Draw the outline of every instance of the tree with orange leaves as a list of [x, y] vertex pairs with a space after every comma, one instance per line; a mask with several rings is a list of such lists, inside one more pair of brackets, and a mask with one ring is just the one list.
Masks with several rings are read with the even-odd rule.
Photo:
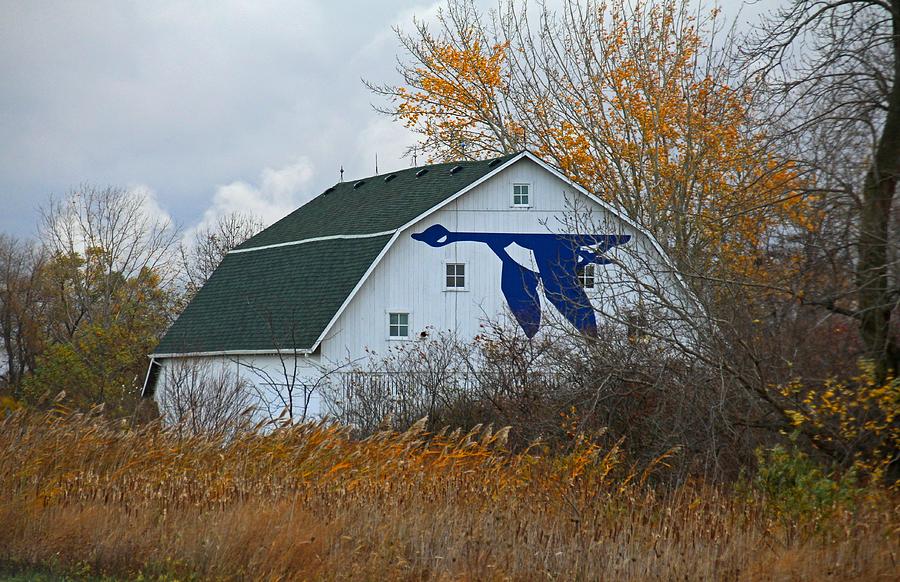
[[700, 277], [741, 277], [771, 283], [774, 269], [767, 252], [773, 241], [814, 226], [800, 175], [788, 161], [779, 156], [753, 118], [751, 93], [728, 84], [728, 71], [711, 47], [717, 28], [717, 12], [699, 18], [688, 13], [688, 2], [668, 0], [652, 5], [615, 0], [609, 3], [566, 1], [556, 13], [544, 6], [536, 23], [521, 6], [507, 1], [485, 20], [470, 0], [449, 0], [446, 9], [438, 13], [436, 30], [418, 21], [414, 35], [399, 35], [408, 57], [401, 69], [403, 85], [369, 85], [373, 90], [392, 99], [385, 111], [423, 137], [418, 147], [433, 159], [486, 158], [527, 148], [551, 161], [575, 181], [618, 206], [657, 236], [685, 274]]

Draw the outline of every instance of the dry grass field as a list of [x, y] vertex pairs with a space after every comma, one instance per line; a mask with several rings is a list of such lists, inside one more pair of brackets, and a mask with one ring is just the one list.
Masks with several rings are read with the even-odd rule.
[[614, 448], [606, 451], [581, 438], [566, 454], [549, 454], [537, 446], [521, 454], [505, 451], [505, 431], [428, 435], [417, 427], [403, 434], [384, 433], [363, 441], [350, 439], [345, 430], [318, 424], [284, 428], [267, 435], [241, 434], [230, 437], [184, 437], [155, 425], [132, 429], [95, 417], [64, 413], [18, 413], [0, 422], [0, 561], [7, 571], [34, 570], [79, 578], [166, 580], [215, 579], [496, 580], [896, 580], [900, 523], [897, 495], [873, 486], [813, 507], [776, 501], [752, 486], [726, 488], [694, 483], [664, 490], [652, 484], [653, 467], [638, 471]]

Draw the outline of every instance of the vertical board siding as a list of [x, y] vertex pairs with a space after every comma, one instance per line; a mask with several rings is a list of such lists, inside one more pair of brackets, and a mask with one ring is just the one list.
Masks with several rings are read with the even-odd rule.
[[[251, 355], [225, 356], [194, 356], [187, 358], [165, 358], [158, 361], [161, 366], [154, 397], [160, 404], [162, 414], [166, 412], [163, 408], [166, 402], [165, 393], [171, 394], [172, 374], [178, 374], [180, 366], [195, 366], [215, 381], [224, 371], [230, 379], [242, 381], [246, 386], [252, 386], [250, 396], [257, 409], [255, 416], [257, 421], [266, 420], [270, 416], [277, 416], [281, 411], [281, 400], [275, 390], [284, 391], [283, 387], [269, 386], [270, 382], [280, 384], [286, 382], [282, 359], [277, 355]], [[321, 377], [320, 357], [316, 355], [297, 355], [297, 371], [295, 387], [303, 384], [312, 385]], [[323, 408], [321, 394], [314, 392], [309, 402], [308, 415], [317, 416], [325, 412]], [[293, 374], [294, 355], [287, 351], [283, 356], [290, 374]], [[293, 397], [295, 409], [299, 411], [302, 406], [300, 391], [296, 389]]]

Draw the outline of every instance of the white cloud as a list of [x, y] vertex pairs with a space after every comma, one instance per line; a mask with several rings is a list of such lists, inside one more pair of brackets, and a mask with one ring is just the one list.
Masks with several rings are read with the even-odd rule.
[[173, 225], [174, 222], [170, 214], [160, 205], [157, 192], [146, 184], [133, 184], [128, 186], [127, 190], [129, 195], [141, 197], [142, 212], [147, 219], [155, 224], [164, 225]]
[[375, 157], [377, 153], [379, 174], [411, 166], [411, 160], [402, 158], [406, 149], [416, 143], [416, 135], [401, 124], [386, 117], [382, 116], [370, 121], [360, 133], [356, 140], [357, 160], [356, 168], [364, 169], [359, 174], [359, 178], [374, 173]]
[[198, 231], [214, 225], [218, 218], [234, 212], [247, 213], [258, 217], [268, 226], [310, 200], [315, 194], [310, 191], [310, 183], [314, 175], [314, 167], [309, 158], [302, 156], [289, 164], [279, 168], [266, 168], [261, 172], [258, 184], [254, 185], [243, 181], [236, 181], [218, 187], [212, 201], [212, 205], [205, 210], [199, 223], [187, 229], [185, 235], [185, 241], [193, 240], [193, 235]]
[[373, 38], [358, 51], [362, 54], [375, 53], [379, 54], [396, 49], [396, 34], [393, 28], [398, 28], [402, 31], [408, 32], [414, 28], [414, 22], [423, 22], [431, 27], [437, 24], [439, 11], [446, 5], [445, 0], [436, 0], [432, 2], [419, 5], [399, 11], [392, 19], [390, 26], [383, 28], [375, 34]]
[[355, 136], [375, 114], [369, 106], [371, 96], [359, 80], [364, 75], [380, 82], [393, 74], [393, 43], [354, 62], [354, 56], [374, 32], [389, 28], [390, 18], [411, 0], [388, 0], [376, 3], [357, 0], [330, 4], [311, 0], [230, 0], [198, 4], [169, 0], [149, 3], [125, 0], [0, 2], [0, 79], [0, 187], [6, 214], [0, 216], [0, 231], [24, 234], [33, 229], [40, 201], [52, 192], [62, 192], [81, 182], [118, 185], [134, 183], [153, 184], [163, 205], [181, 224], [195, 224], [208, 206], [211, 188], [238, 178], [264, 190], [259, 170], [275, 161], [307, 156], [318, 168], [334, 168], [317, 176], [324, 181], [310, 186], [319, 191], [336, 179], [339, 165], [353, 166]]

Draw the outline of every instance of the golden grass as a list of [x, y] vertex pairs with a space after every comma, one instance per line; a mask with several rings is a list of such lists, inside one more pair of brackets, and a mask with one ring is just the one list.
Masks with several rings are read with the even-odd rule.
[[696, 483], [662, 493], [645, 482], [646, 475], [630, 469], [616, 449], [604, 451], [583, 440], [567, 455], [549, 455], [536, 450], [514, 455], [503, 450], [505, 434], [479, 429], [468, 434], [426, 435], [419, 426], [403, 434], [385, 433], [363, 441], [352, 441], [345, 430], [319, 424], [280, 429], [269, 435], [183, 438], [154, 424], [134, 431], [90, 416], [54, 413], [41, 416], [19, 412], [0, 422], [0, 561], [13, 565], [127, 578], [175, 579], [554, 580], [740, 579], [745, 580], [896, 580], [900, 523], [896, 496], [873, 488], [854, 505], [803, 519], [778, 516], [759, 498]]

